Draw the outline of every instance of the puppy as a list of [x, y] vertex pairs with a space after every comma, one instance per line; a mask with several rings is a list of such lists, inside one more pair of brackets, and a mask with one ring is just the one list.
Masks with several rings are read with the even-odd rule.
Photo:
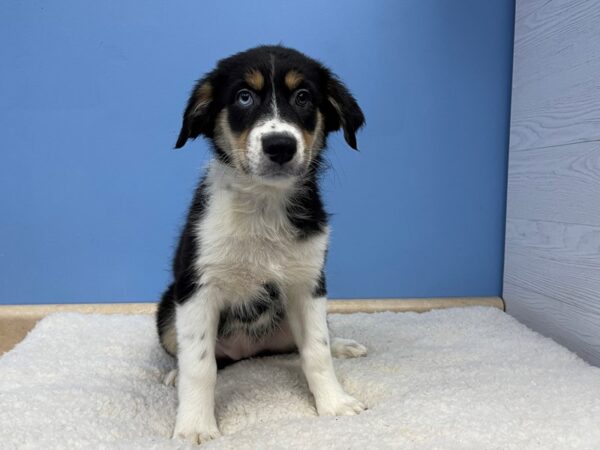
[[224, 59], [194, 86], [183, 116], [183, 123], [175, 148], [181, 148], [189, 140], [202, 135], [211, 142], [214, 156], [196, 191], [174, 258], [173, 269], [174, 280], [164, 294], [158, 308], [157, 325], [161, 344], [178, 362], [178, 407], [174, 436], [197, 444], [220, 436], [213, 408], [218, 365], [257, 355], [299, 351], [303, 369], [319, 415], [350, 415], [359, 413], [366, 406], [342, 390], [334, 372], [332, 357], [353, 357], [367, 354], [364, 346], [347, 339], [330, 339], [326, 318], [326, 284], [323, 269], [328, 241], [328, 217], [320, 197], [318, 179], [323, 163], [322, 153], [329, 133], [342, 128], [347, 144], [356, 150], [356, 132], [364, 123], [364, 116], [356, 101], [344, 85], [323, 65], [295, 50], [279, 46], [260, 46]]

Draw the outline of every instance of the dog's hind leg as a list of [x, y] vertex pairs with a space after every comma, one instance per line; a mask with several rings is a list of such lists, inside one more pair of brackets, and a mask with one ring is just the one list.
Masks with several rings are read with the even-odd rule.
[[175, 283], [172, 283], [162, 297], [157, 309], [156, 316], [155, 318], [160, 342], [165, 351], [172, 356], [176, 357], [177, 351], [177, 338], [175, 324], [175, 311], [176, 307], [175, 296]]
[[331, 353], [334, 358], [346, 359], [347, 358], [353, 358], [365, 356], [367, 355], [367, 348], [359, 343], [351, 339], [339, 338], [332, 338], [331, 343]]

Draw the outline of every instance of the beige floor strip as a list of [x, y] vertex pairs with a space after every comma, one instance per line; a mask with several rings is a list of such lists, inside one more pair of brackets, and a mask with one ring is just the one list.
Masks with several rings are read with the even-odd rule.
[[[10, 305], [0, 306], [0, 355], [11, 349], [26, 336], [39, 320], [49, 314], [57, 312], [72, 312], [94, 314], [153, 314], [156, 308], [156, 303], [112, 303], [108, 304], [63, 304], [41, 305]], [[395, 299], [373, 299], [331, 300], [328, 304], [328, 313], [352, 313], [361, 312], [370, 313], [387, 311], [400, 312], [424, 312], [433, 309], [474, 306], [485, 306], [494, 307], [504, 310], [504, 303], [500, 297], [453, 297], [449, 298]]]

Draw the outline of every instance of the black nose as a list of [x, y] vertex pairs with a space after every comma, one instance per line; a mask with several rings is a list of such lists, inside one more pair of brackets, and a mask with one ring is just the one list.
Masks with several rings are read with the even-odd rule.
[[267, 154], [270, 160], [282, 165], [286, 163], [292, 159], [296, 151], [296, 139], [292, 136], [288, 134], [272, 133], [262, 137], [262, 147], [265, 154]]

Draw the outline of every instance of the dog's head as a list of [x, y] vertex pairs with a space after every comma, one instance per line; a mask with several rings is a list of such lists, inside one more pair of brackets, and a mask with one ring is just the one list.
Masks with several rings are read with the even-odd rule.
[[356, 149], [356, 132], [364, 123], [364, 116], [355, 99], [341, 81], [320, 63], [295, 50], [279, 46], [261, 46], [234, 55], [220, 61], [215, 69], [198, 81], [191, 94], [184, 113], [182, 127], [175, 147], [180, 148], [190, 139], [203, 135], [212, 140], [217, 157], [237, 170], [258, 177], [266, 182], [297, 177], [318, 165], [320, 152], [324, 147], [328, 133], [343, 128], [345, 139], [349, 146]]

